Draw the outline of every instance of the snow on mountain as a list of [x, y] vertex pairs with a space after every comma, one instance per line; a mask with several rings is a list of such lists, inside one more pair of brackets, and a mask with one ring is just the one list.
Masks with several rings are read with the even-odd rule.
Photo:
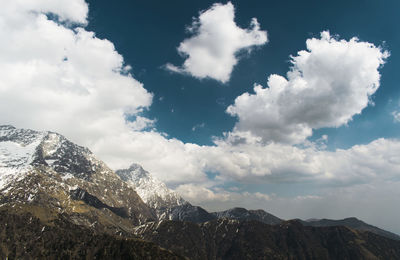
[[119, 226], [122, 220], [118, 218], [127, 219], [130, 224], [139, 224], [156, 217], [151, 209], [142, 201], [133, 188], [123, 181], [103, 162], [95, 158], [89, 149], [75, 144], [59, 134], [52, 132], [43, 132], [26, 129], [18, 129], [12, 126], [2, 125], [0, 129], [0, 205], [39, 205], [61, 212], [74, 215], [74, 219], [80, 223], [89, 223], [89, 219], [93, 220], [99, 218], [103, 221], [104, 226]]
[[31, 164], [35, 158], [35, 153], [37, 148], [42, 141], [46, 133], [29, 130], [25, 131], [17, 129], [11, 126], [5, 125], [0, 127], [0, 190], [13, 180], [21, 179], [27, 171], [31, 168]]
[[26, 129], [18, 129], [12, 126], [6, 125], [0, 126], [0, 190], [13, 180], [18, 180], [24, 177], [27, 172], [34, 166], [40, 165], [49, 166], [58, 173], [71, 175], [83, 178], [87, 178], [99, 168], [103, 164], [97, 161], [89, 150], [83, 147], [76, 145], [69, 141], [64, 137], [56, 133], [50, 132], [43, 132]]
[[155, 209], [157, 215], [159, 219], [169, 219], [170, 215], [171, 209], [188, 203], [175, 192], [171, 190], [162, 182], [143, 169], [140, 165], [136, 164], [132, 164], [128, 169], [123, 169], [115, 171], [119, 177], [134, 189], [145, 203], [151, 208]]

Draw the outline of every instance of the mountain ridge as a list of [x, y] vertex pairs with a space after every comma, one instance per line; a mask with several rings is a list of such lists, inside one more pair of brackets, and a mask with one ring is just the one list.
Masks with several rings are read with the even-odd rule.
[[300, 220], [301, 223], [306, 226], [322, 227], [339, 226], [345, 226], [358, 230], [367, 231], [389, 238], [400, 241], [400, 236], [394, 233], [384, 230], [372, 225], [368, 224], [363, 221], [358, 219], [355, 217], [350, 217], [346, 218], [337, 220], [329, 219], [312, 219], [307, 221]]
[[[284, 221], [262, 210], [249, 210], [242, 208], [235, 208], [224, 211], [211, 213], [200, 207], [191, 205], [138, 165], [134, 165], [120, 176], [95, 157], [87, 148], [74, 144], [61, 135], [51, 132], [20, 129], [10, 126], [0, 126], [0, 217], [3, 230], [0, 234], [0, 257], [29, 257], [23, 252], [28, 247], [33, 257], [54, 256], [59, 249], [61, 255], [109, 258], [111, 253], [118, 257], [118, 248], [122, 248], [125, 256], [134, 256], [140, 258], [144, 255], [156, 257], [163, 255], [168, 259], [183, 259], [180, 255], [197, 259], [247, 259], [265, 257], [272, 259], [301, 259], [318, 255], [321, 259], [365, 257], [372, 256], [379, 259], [391, 259], [400, 258], [400, 242], [377, 235], [368, 231], [361, 231], [341, 226], [332, 226], [322, 227], [306, 226], [296, 220]], [[339, 248], [344, 246], [346, 250], [342, 254]], [[65, 227], [77, 229], [69, 232]], [[100, 239], [110, 239], [106, 244]], [[80, 241], [79, 233], [85, 233]], [[63, 236], [67, 236], [67, 243], [63, 241]], [[138, 194], [135, 189], [142, 194], [143, 200]], [[96, 244], [108, 250], [103, 251]], [[171, 251], [164, 251], [160, 246]], [[88, 247], [84, 252], [85, 243]]]

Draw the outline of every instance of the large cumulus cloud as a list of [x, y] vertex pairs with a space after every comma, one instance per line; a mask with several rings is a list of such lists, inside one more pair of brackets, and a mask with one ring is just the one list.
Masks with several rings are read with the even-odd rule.
[[380, 84], [380, 76], [379, 69], [384, 63], [389, 54], [373, 44], [353, 38], [348, 41], [335, 39], [325, 30], [319, 39], [313, 38], [306, 40], [307, 50], [298, 51], [297, 56], [291, 56], [292, 67], [285, 78], [278, 75], [271, 75], [268, 79], [268, 89], [256, 84], [254, 88], [254, 94], [245, 93], [235, 99], [234, 104], [228, 107], [227, 112], [239, 118], [235, 128], [236, 131], [249, 131], [258, 136], [262, 137], [265, 142], [301, 143], [308, 137], [312, 135], [312, 129], [327, 127], [338, 127], [347, 123], [352, 119], [354, 115], [359, 114], [369, 104], [371, 95], [375, 93]]

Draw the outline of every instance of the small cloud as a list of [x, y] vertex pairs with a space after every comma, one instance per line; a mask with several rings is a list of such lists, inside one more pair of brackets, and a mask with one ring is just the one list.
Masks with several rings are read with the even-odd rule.
[[159, 101], [163, 101], [164, 99], [164, 97], [162, 95], [160, 98], [159, 96]]
[[313, 195], [304, 195], [302, 196], [297, 196], [296, 195], [295, 200], [318, 200], [323, 198], [321, 196]]
[[237, 26], [234, 20], [235, 16], [235, 11], [232, 2], [225, 4], [215, 4], [207, 10], [201, 12], [198, 18], [194, 19], [192, 25], [187, 27], [187, 31], [194, 35], [181, 42], [178, 48], [179, 54], [186, 59], [181, 67], [168, 63], [163, 66], [166, 70], [177, 73], [190, 75], [199, 79], [210, 78], [225, 83], [229, 81], [233, 69], [240, 59], [237, 54], [242, 51], [250, 52], [254, 46], [261, 46], [268, 42], [267, 32], [260, 29], [260, 25], [255, 17], [252, 19], [249, 27], [244, 29]]
[[166, 63], [168, 64], [165, 64], [164, 68], [169, 71], [177, 73], [184, 73], [185, 71], [178, 67], [170, 63]]
[[395, 122], [400, 122], [400, 111], [393, 111], [392, 114], [393, 117]]
[[205, 123], [204, 122], [200, 124], [198, 124], [192, 127], [192, 131], [195, 131], [200, 128], [204, 128], [205, 127]]
[[268, 201], [272, 198], [268, 195], [263, 193], [257, 192], [253, 193], [245, 192], [241, 194], [245, 197], [250, 197], [254, 199], [264, 200], [267, 201]]
[[225, 107], [226, 105], [226, 103], [224, 102], [226, 102], [224, 97], [220, 97], [216, 99], [216, 103], [221, 106]]

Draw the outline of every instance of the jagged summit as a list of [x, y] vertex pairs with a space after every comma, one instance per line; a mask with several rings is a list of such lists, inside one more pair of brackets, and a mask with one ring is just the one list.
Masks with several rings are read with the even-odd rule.
[[147, 205], [152, 208], [156, 210], [158, 217], [161, 218], [164, 213], [170, 209], [187, 203], [184, 199], [175, 192], [171, 190], [162, 182], [143, 169], [140, 165], [134, 163], [127, 169], [123, 169], [115, 171], [120, 177], [124, 181], [128, 183], [138, 194]]
[[145, 171], [142, 167], [141, 165], [134, 163], [132, 164], [131, 164], [129, 168], [125, 169], [117, 170], [119, 176], [125, 181], [132, 181], [136, 182], [143, 178], [147, 179], [151, 178], [153, 179], [149, 172]]

